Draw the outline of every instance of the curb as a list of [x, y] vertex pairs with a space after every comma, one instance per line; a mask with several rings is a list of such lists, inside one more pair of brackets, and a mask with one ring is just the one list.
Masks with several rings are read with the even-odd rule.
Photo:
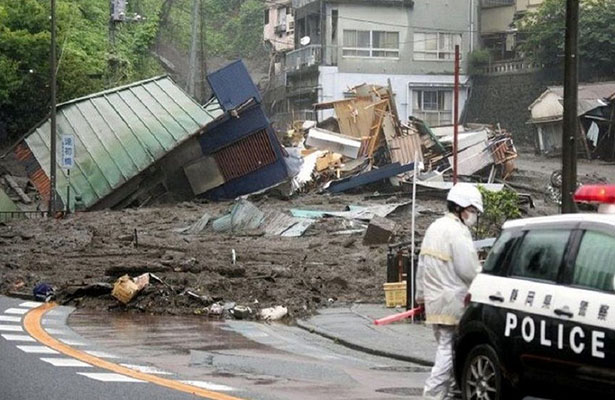
[[376, 349], [365, 346], [349, 341], [320, 329], [301, 320], [297, 320], [296, 323], [298, 327], [312, 333], [314, 333], [326, 338], [332, 340], [341, 345], [355, 350], [378, 356], [409, 362], [430, 367], [434, 365], [433, 361], [424, 359], [419, 357], [408, 356], [389, 352]]

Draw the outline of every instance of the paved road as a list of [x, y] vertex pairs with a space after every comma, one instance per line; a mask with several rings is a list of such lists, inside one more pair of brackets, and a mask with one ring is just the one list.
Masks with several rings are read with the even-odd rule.
[[[200, 398], [147, 382], [140, 381], [80, 362], [58, 353], [34, 340], [23, 328], [23, 315], [36, 304], [0, 296], [0, 382], [0, 398], [14, 400], [84, 400], [138, 399], [183, 400]], [[64, 323], [67, 315], [65, 309], [50, 315], [43, 320], [43, 326], [50, 334], [57, 335], [67, 344], [83, 345], [76, 336], [67, 329]], [[100, 353], [100, 349], [90, 346], [83, 346], [81, 350], [90, 352], [103, 358], [115, 357], [110, 354]], [[121, 363], [127, 361], [119, 357], [113, 362]]]
[[371, 355], [341, 346], [332, 341], [293, 326], [237, 321], [209, 322], [200, 317], [181, 317], [115, 314], [100, 314], [86, 310], [78, 310], [70, 316], [69, 325], [83, 337], [100, 344], [111, 352], [122, 352], [141, 364], [151, 364], [190, 379], [199, 379], [241, 389], [241, 398], [258, 399], [314, 400], [326, 399], [383, 400], [418, 399], [430, 368], [416, 364]]

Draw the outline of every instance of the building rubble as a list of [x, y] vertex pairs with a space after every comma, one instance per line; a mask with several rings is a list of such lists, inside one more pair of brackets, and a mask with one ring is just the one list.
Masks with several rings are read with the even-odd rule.
[[[417, 176], [419, 185], [429, 182], [452, 182], [453, 166], [453, 126], [431, 128], [421, 120], [413, 118], [405, 122], [400, 122], [391, 89], [383, 86], [362, 84], [349, 90], [350, 98], [313, 105], [316, 110], [332, 109], [335, 113], [335, 121], [327, 120], [320, 124], [310, 121], [296, 121], [286, 134], [285, 143], [292, 143], [293, 151], [300, 154], [304, 160], [299, 191], [309, 191], [318, 190], [336, 193], [388, 181], [386, 190], [407, 190], [407, 184], [412, 182], [416, 165], [423, 168]], [[458, 146], [458, 174], [462, 180], [490, 185], [498, 180], [505, 181], [514, 173], [517, 154], [511, 133], [499, 127], [479, 124], [470, 124], [459, 127]], [[306, 167], [311, 171], [311, 180], [306, 179]], [[501, 186], [490, 186], [496, 189]]]

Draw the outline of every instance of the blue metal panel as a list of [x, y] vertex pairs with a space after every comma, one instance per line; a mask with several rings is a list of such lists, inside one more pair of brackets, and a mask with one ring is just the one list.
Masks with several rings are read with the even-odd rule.
[[269, 127], [270, 123], [265, 114], [261, 106], [257, 105], [246, 110], [237, 118], [233, 117], [228, 117], [218, 122], [214, 122], [199, 139], [203, 154], [208, 155], [255, 132]]
[[253, 99], [260, 104], [262, 100], [261, 96], [256, 86], [252, 80], [245, 66], [240, 59], [207, 76], [209, 84], [224, 110], [227, 111], [234, 109], [243, 104], [248, 100]]
[[400, 163], [393, 163], [386, 166], [358, 175], [347, 178], [331, 183], [327, 190], [333, 193], [338, 193], [364, 185], [382, 180], [406, 172], [414, 170], [414, 163], [404, 165], [400, 165]]

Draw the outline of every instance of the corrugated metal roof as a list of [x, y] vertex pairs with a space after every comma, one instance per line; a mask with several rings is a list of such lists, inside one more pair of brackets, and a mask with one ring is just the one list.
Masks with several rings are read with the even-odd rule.
[[[586, 84], [578, 84], [578, 99], [603, 99], [608, 98], [615, 95], [615, 82], [611, 81], [604, 81], [606, 82], [601, 82]], [[564, 94], [564, 86], [553, 86], [548, 89], [556, 94], [562, 98]]]
[[[204, 109], [167, 77], [158, 77], [73, 100], [58, 106], [57, 123], [58, 144], [63, 133], [75, 135], [75, 167], [71, 170], [70, 179], [73, 194], [80, 195], [87, 209], [159, 160], [166, 154], [221, 115], [222, 111], [215, 100]], [[48, 119], [42, 123], [24, 140], [42, 167], [45, 174], [49, 177], [50, 123]], [[58, 168], [57, 186], [59, 195], [65, 201], [67, 181], [66, 172]], [[58, 162], [61, 150], [58, 145]]]

